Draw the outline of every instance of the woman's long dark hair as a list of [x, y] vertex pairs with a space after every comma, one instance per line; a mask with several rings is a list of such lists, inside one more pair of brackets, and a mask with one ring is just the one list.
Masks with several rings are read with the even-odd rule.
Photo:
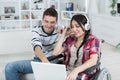
[[85, 33], [83, 40], [80, 46], [79, 46], [76, 54], [77, 58], [74, 63], [74, 66], [77, 62], [79, 57], [79, 51], [82, 46], [86, 43], [89, 36], [91, 32], [91, 29], [87, 30], [85, 30], [85, 29], [82, 25], [86, 26], [84, 25], [87, 24], [88, 20], [87, 20], [86, 16], [85, 16], [81, 14], [76, 14], [78, 15], [74, 15], [71, 20], [70, 24], [72, 27], [72, 24], [71, 24], [74, 19], [80, 26]]

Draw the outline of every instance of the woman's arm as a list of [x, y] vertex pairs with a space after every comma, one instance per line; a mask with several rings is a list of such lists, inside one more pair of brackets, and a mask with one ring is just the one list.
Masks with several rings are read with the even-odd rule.
[[53, 55], [57, 55], [61, 54], [64, 50], [62, 46], [63, 42], [64, 42], [65, 36], [64, 34], [61, 34], [61, 38], [60, 39], [57, 43], [53, 51]]
[[75, 68], [74, 69], [70, 74], [69, 73], [66, 79], [67, 80], [76, 80], [76, 79], [78, 75], [78, 73], [82, 72], [91, 67], [97, 64], [98, 56], [98, 54], [92, 54], [91, 56], [90, 54], [90, 59], [86, 61], [86, 62], [79, 66]]
[[90, 57], [90, 59], [88, 60], [80, 66], [79, 65], [76, 69], [78, 70], [78, 73], [84, 71], [89, 68], [97, 64], [98, 58], [98, 54], [91, 54]]
[[61, 54], [64, 50], [64, 48], [62, 46], [63, 43], [67, 34], [69, 34], [70, 28], [68, 26], [66, 29], [62, 30], [61, 34], [62, 32], [60, 40], [58, 41], [56, 46], [55, 47], [53, 51], [53, 55], [57, 55]]

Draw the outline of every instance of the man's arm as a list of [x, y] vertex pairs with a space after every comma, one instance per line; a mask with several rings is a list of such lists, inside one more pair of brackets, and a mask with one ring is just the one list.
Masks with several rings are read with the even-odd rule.
[[35, 48], [35, 52], [39, 58], [40, 58], [42, 62], [49, 63], [48, 59], [46, 57], [39, 46], [36, 46]]
[[39, 29], [37, 28], [33, 30], [32, 33], [32, 41], [31, 39], [32, 43], [32, 46], [34, 51], [38, 57], [42, 62], [49, 62], [42, 50], [41, 47], [42, 49], [42, 45], [40, 33], [41, 33]]

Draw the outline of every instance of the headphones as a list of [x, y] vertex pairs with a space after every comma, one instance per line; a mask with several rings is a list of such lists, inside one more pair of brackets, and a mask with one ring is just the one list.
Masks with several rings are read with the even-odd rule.
[[84, 28], [86, 31], [90, 30], [91, 27], [90, 24], [89, 20], [87, 16], [88, 15], [84, 15], [87, 20], [87, 22], [84, 26]]

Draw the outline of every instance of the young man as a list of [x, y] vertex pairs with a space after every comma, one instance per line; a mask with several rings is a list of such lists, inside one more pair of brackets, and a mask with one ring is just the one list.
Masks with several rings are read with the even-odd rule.
[[[52, 56], [52, 52], [54, 48], [55, 44], [58, 40], [59, 38], [59, 34], [57, 34], [55, 25], [56, 25], [58, 18], [58, 14], [56, 10], [52, 8], [49, 8], [45, 10], [43, 14], [42, 24], [44, 25], [40, 26], [36, 29], [32, 31], [33, 35], [32, 42], [33, 49], [35, 53], [35, 56], [33, 60], [24, 60], [12, 62], [7, 64], [5, 68], [5, 74], [6, 80], [20, 80], [20, 74], [22, 73], [26, 74], [27, 73], [33, 73], [31, 65], [31, 61], [43, 62], [48, 63], [50, 62], [47, 58], [51, 56]], [[55, 62], [54, 60], [53, 62]]]

